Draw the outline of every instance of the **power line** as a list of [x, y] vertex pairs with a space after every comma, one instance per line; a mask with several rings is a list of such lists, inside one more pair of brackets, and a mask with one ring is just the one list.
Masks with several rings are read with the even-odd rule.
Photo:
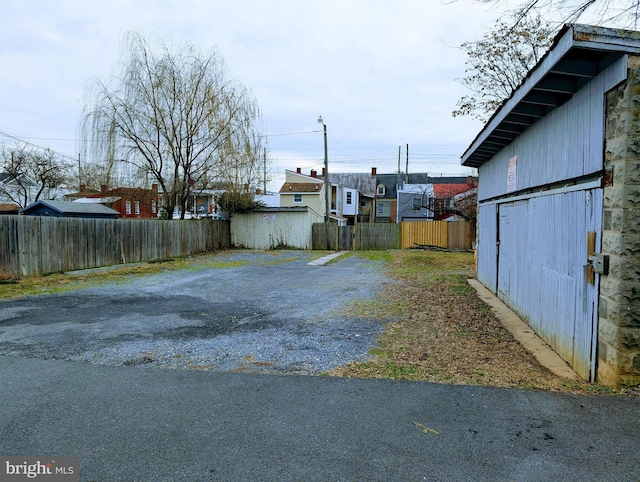
[[13, 139], [31, 146], [39, 148], [39, 149], [48, 150], [60, 156], [76, 161], [77, 159], [66, 154], [61, 153], [50, 148], [39, 145], [29, 141], [25, 140], [27, 138], [21, 138], [19, 137], [0, 130], [0, 135]]

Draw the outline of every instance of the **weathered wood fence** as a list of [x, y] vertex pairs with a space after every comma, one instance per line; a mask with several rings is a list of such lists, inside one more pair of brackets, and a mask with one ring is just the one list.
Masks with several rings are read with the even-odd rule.
[[329, 242], [327, 243], [326, 233], [327, 229], [325, 223], [314, 223], [312, 227], [312, 245], [313, 249], [346, 250], [374, 250], [399, 249], [401, 242], [401, 230], [399, 224], [391, 223], [362, 223], [355, 226], [339, 226], [334, 223], [329, 224], [328, 230], [329, 234]]
[[422, 246], [433, 246], [445, 249], [471, 249], [472, 244], [470, 223], [462, 221], [420, 221], [416, 222], [388, 223], [363, 223], [352, 226], [339, 226], [331, 223], [328, 228], [329, 239], [327, 243], [327, 226], [323, 223], [314, 223], [312, 230], [313, 249], [346, 250], [375, 250], [416, 248]]
[[230, 248], [230, 230], [228, 221], [197, 220], [181, 221], [165, 221], [153, 219], [120, 220], [20, 216], [0, 216], [0, 275], [21, 276], [91, 268], [133, 262], [139, 262]]

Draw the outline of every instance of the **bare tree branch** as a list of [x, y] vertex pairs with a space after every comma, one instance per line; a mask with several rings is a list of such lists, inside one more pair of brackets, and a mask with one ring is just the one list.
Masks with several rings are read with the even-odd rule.
[[[182, 44], [173, 52], [161, 41], [153, 50], [141, 35], [130, 31], [123, 44], [123, 59], [108, 82], [94, 81], [89, 85], [84, 117], [81, 124], [84, 151], [99, 162], [108, 164], [114, 160], [124, 159], [139, 172], [149, 173], [158, 184], [163, 194], [162, 205], [171, 220], [175, 208], [179, 207], [183, 217], [187, 202], [195, 187], [203, 188], [202, 184], [241, 168], [243, 173], [234, 175], [237, 182], [229, 184], [230, 189], [241, 190], [244, 185], [257, 185], [260, 180], [258, 159], [264, 143], [264, 137], [260, 132], [260, 112], [254, 97], [238, 80], [229, 78], [222, 59], [212, 50], [203, 54], [190, 44]], [[256, 139], [250, 148], [256, 152], [246, 155], [246, 138]], [[248, 171], [244, 163], [234, 163], [235, 156], [241, 156], [245, 162], [254, 162]]]

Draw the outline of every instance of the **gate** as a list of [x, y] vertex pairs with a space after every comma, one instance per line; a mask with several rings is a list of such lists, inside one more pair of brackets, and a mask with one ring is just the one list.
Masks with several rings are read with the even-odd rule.
[[353, 250], [354, 226], [335, 226], [337, 229], [337, 251], [348, 250]]

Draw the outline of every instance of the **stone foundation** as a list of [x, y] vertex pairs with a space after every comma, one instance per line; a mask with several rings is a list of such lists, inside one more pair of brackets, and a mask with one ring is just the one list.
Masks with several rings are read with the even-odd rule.
[[597, 382], [616, 387], [626, 387], [640, 385], [640, 56], [629, 56], [628, 79], [607, 93], [606, 135], [605, 146], [605, 167], [612, 170], [612, 184], [604, 187], [602, 252], [610, 256], [609, 274], [600, 278]]

